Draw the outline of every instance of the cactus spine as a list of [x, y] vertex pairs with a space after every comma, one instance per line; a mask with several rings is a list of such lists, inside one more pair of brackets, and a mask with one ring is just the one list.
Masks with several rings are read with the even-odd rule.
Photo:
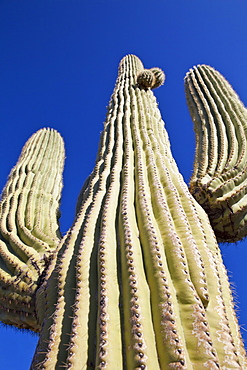
[[[141, 61], [133, 55], [128, 55], [120, 62], [118, 78], [109, 106], [95, 167], [82, 189], [77, 206], [77, 216], [71, 228], [61, 241], [56, 238], [50, 248], [41, 252], [53, 253], [49, 266], [42, 270], [40, 283], [36, 285], [32, 296], [37, 328], [41, 327], [39, 340], [31, 369], [57, 369], [62, 368], [83, 369], [162, 369], [244, 369], [246, 358], [235, 314], [228, 280], [217, 243], [206, 213], [191, 195], [178, 170], [170, 150], [169, 140], [152, 91], [140, 79], [145, 71]], [[46, 227], [44, 214], [40, 214], [36, 221], [40, 226], [37, 234], [42, 242]], [[29, 157], [45, 166], [48, 158], [36, 152]], [[159, 68], [154, 68], [155, 82], [161, 85], [164, 81], [164, 76]], [[39, 195], [43, 187], [38, 183], [31, 183], [31, 189]], [[6, 236], [0, 226], [7, 255], [12, 251], [5, 240]], [[61, 139], [57, 136], [57, 143], [50, 146], [57, 147]], [[45, 138], [49, 132], [41, 130]], [[58, 246], [54, 255], [54, 245]]]

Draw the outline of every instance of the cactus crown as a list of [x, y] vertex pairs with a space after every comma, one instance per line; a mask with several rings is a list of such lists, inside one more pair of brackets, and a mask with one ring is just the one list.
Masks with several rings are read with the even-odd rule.
[[155, 76], [155, 82], [152, 87], [152, 89], [158, 88], [158, 87], [163, 85], [165, 81], [165, 74], [162, 69], [155, 67], [150, 69]]
[[165, 79], [165, 75], [161, 68], [154, 67], [156, 68], [146, 69], [145, 69], [138, 74], [137, 79], [137, 83], [140, 87], [147, 88], [155, 89], [164, 84]]
[[137, 77], [137, 82], [139, 86], [146, 88], [150, 88], [154, 85], [155, 81], [155, 75], [150, 70], [146, 69], [139, 73], [139, 75]]

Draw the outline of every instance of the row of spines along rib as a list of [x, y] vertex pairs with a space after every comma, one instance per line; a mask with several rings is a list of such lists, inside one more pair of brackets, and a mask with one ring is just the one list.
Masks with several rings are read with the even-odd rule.
[[189, 71], [185, 79], [185, 86], [188, 105], [194, 124], [197, 142], [194, 170], [190, 185], [191, 192], [208, 213], [214, 230], [219, 241], [234, 242], [246, 236], [247, 218], [247, 143], [247, 111], [232, 88], [222, 75], [211, 67], [202, 64]]
[[60, 367], [78, 369], [171, 369], [240, 369], [245, 360], [243, 348], [234, 312], [229, 285], [218, 247], [206, 215], [192, 198], [178, 171], [170, 152], [169, 141], [152, 92], [136, 86], [136, 75], [144, 68], [136, 56], [127, 56], [120, 63], [118, 80], [110, 102], [95, 168], [87, 181], [80, 199], [81, 205], [75, 222], [61, 244], [56, 263], [45, 290], [44, 324], [32, 366], [33, 369], [52, 369]]
[[30, 138], [24, 147], [17, 163], [11, 172], [1, 197], [0, 208], [0, 299], [1, 321], [7, 324], [11, 324], [21, 328], [25, 328], [37, 331], [41, 328], [37, 322], [35, 310], [34, 295], [40, 280], [48, 262], [51, 254], [59, 242], [58, 219], [58, 209], [61, 192], [61, 177], [63, 168], [64, 154], [63, 142], [60, 135], [56, 131], [48, 129], [44, 129], [39, 131]]

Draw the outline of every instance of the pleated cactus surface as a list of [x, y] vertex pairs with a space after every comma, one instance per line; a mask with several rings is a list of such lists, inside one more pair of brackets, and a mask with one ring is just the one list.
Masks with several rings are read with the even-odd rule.
[[40, 325], [37, 320], [35, 305], [35, 293], [42, 280], [43, 274], [60, 240], [60, 235], [58, 221], [58, 213], [62, 184], [62, 176], [64, 157], [64, 148], [61, 136], [55, 130], [45, 129], [39, 131], [30, 138], [23, 149], [18, 162], [11, 172], [6, 186], [3, 191], [0, 206], [0, 318], [2, 322], [22, 328], [40, 331]]
[[[164, 73], [158, 68], [147, 70], [135, 55], [127, 55], [120, 63], [116, 85], [110, 101], [94, 169], [86, 181], [79, 196], [76, 219], [68, 232], [59, 243], [59, 235], [50, 242], [39, 230], [37, 237], [50, 247], [41, 249], [42, 253], [53, 256], [43, 270], [31, 296], [34, 302], [34, 311], [40, 336], [31, 369], [96, 369], [119, 370], [219, 369], [230, 370], [247, 368], [246, 357], [236, 317], [229, 283], [215, 236], [206, 213], [190, 193], [171, 154], [169, 140], [152, 89], [164, 84]], [[58, 230], [53, 223], [52, 233], [48, 237]], [[36, 160], [41, 156], [34, 154]], [[55, 213], [53, 219], [58, 220]]]
[[247, 224], [247, 111], [237, 95], [229, 84], [221, 74], [210, 66], [200, 65], [189, 71], [185, 79], [186, 94], [188, 105], [194, 124], [197, 142], [194, 170], [190, 185], [191, 192], [208, 213], [213, 228], [219, 241], [235, 242], [246, 236]]

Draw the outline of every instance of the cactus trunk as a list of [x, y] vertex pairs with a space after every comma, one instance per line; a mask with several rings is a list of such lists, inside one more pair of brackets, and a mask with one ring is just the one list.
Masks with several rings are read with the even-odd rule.
[[121, 61], [117, 83], [109, 105], [107, 117], [94, 170], [87, 181], [80, 198], [77, 219], [60, 245], [55, 266], [48, 280], [44, 295], [46, 301], [43, 326], [32, 369], [50, 369], [62, 367], [77, 369], [99, 368], [104, 369], [131, 369], [240, 369], [244, 362], [244, 353], [233, 306], [228, 280], [222, 262], [220, 252], [206, 214], [191, 196], [171, 155], [169, 141], [152, 91], [148, 88], [137, 85], [137, 76], [144, 68], [136, 56], [129, 55]]

